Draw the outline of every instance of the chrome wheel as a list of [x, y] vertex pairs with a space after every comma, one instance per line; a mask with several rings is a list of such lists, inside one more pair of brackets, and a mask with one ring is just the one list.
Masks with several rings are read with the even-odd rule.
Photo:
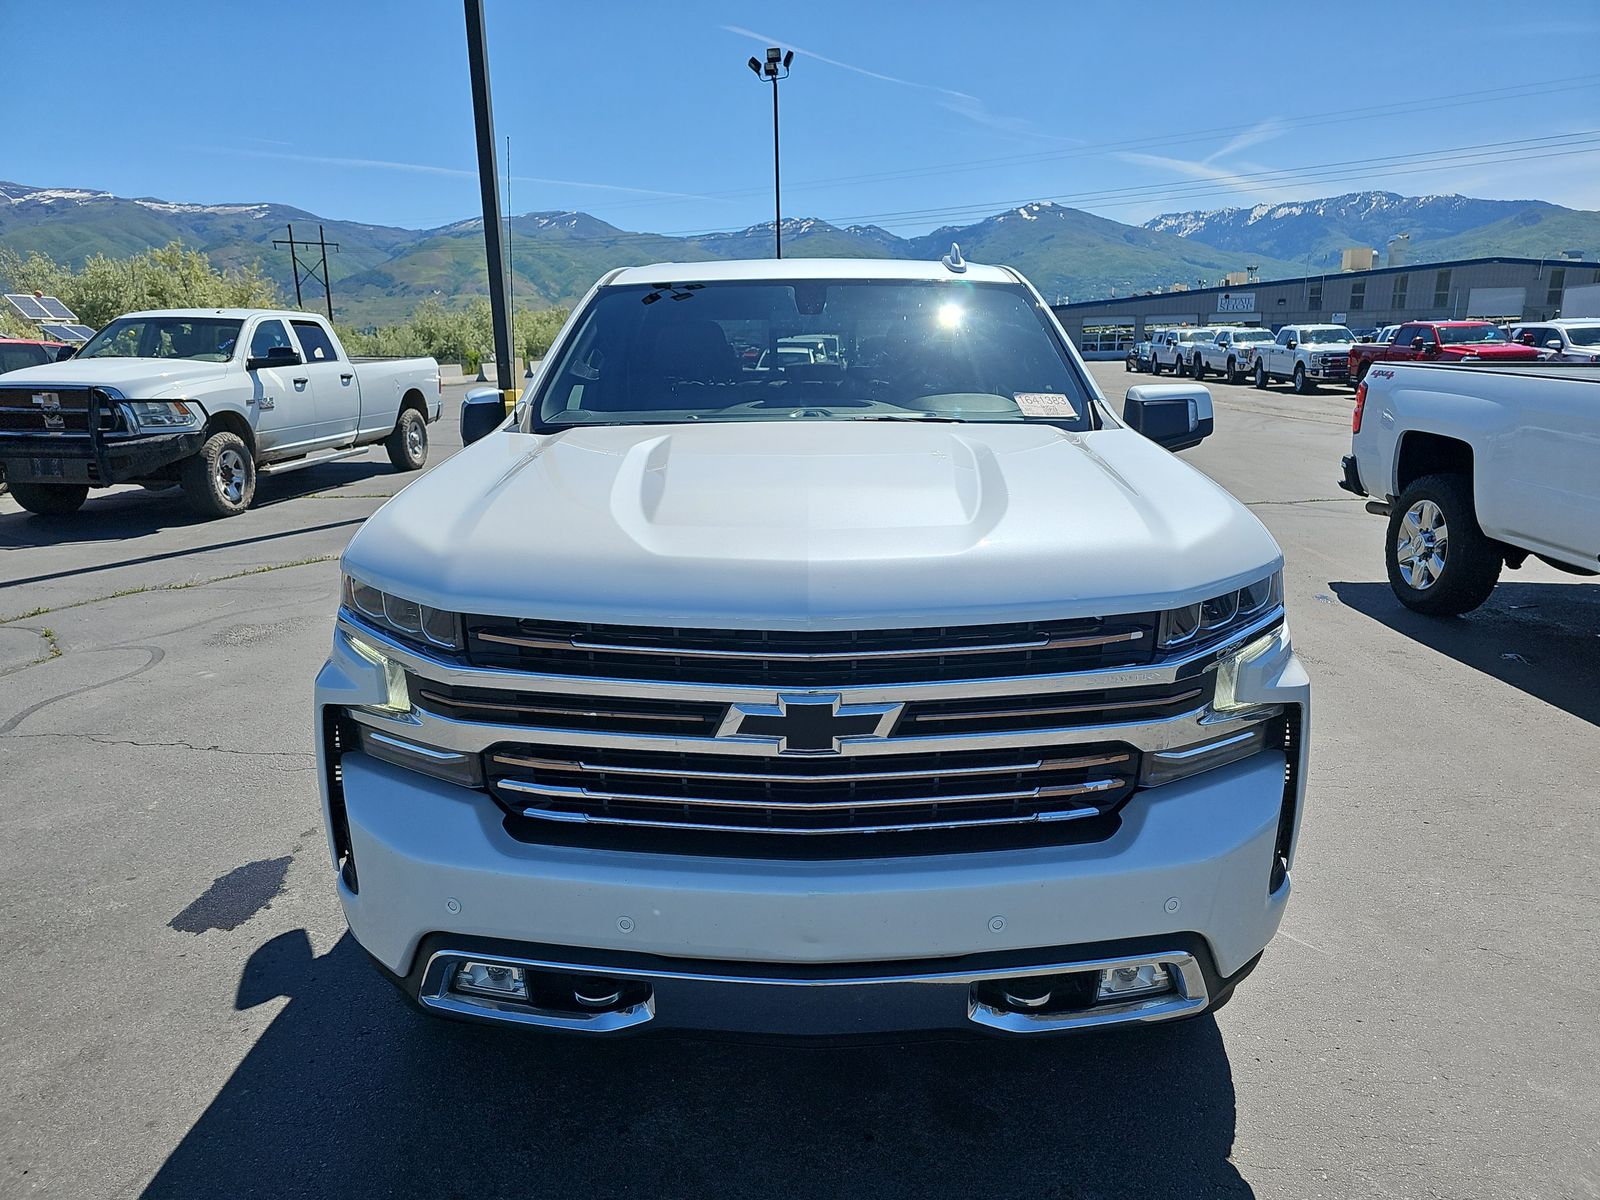
[[413, 461], [421, 458], [425, 449], [425, 432], [423, 424], [419, 421], [414, 420], [407, 423], [405, 431], [406, 450]]
[[218, 490], [230, 505], [236, 505], [242, 502], [245, 493], [246, 477], [246, 465], [242, 454], [236, 449], [230, 447], [223, 450], [216, 458], [216, 475]]
[[1396, 534], [1395, 552], [1397, 564], [1406, 583], [1415, 590], [1424, 591], [1436, 584], [1444, 572], [1448, 554], [1448, 528], [1442, 511], [1434, 501], [1424, 499], [1416, 502], [1405, 511]]

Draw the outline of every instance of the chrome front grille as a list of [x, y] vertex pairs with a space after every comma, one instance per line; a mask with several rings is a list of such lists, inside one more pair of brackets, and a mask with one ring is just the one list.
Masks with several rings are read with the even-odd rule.
[[617, 679], [740, 684], [780, 687], [833, 687], [908, 681], [971, 679], [1043, 674], [1145, 664], [1153, 660], [1157, 615], [1149, 613], [1125, 617], [898, 630], [768, 631], [638, 627], [532, 621], [474, 616], [466, 618], [468, 659], [476, 666]]
[[[925, 832], [1008, 827], [1007, 844], [1100, 839], [1116, 827], [1116, 812], [1160, 754], [1224, 738], [1239, 728], [1211, 711], [1216, 655], [1282, 623], [1276, 608], [1223, 638], [1157, 657], [1155, 614], [1077, 621], [911, 630], [806, 633], [654, 629], [466, 617], [467, 651], [453, 660], [400, 642], [343, 611], [340, 626], [391, 656], [404, 670], [410, 711], [349, 710], [354, 721], [457, 763], [450, 768], [495, 798], [516, 837], [659, 848], [684, 853], [811, 854], [912, 853], [950, 844]], [[798, 709], [806, 737], [788, 722]]]
[[752, 760], [711, 754], [639, 752], [502, 743], [486, 754], [490, 790], [514, 815], [575, 823], [800, 835], [903, 831], [930, 828], [964, 828], [1073, 820], [1103, 815], [1123, 801], [1137, 780], [1139, 755], [1127, 746], [1113, 744], [1018, 751], [995, 750], [865, 758]]

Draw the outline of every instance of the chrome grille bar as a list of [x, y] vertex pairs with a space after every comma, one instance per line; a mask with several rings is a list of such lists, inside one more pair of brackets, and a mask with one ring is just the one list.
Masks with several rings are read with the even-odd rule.
[[789, 827], [769, 825], [746, 826], [626, 817], [622, 818], [584, 813], [575, 813], [531, 808], [521, 810], [524, 817], [576, 824], [613, 826], [713, 833], [748, 832], [800, 836], [833, 836], [843, 832], [854, 834], [896, 833], [929, 830], [955, 830], [1076, 820], [1098, 815], [1099, 809], [1083, 808], [985, 818], [971, 818], [925, 822], [864, 825], [851, 825], [847, 827]]
[[1020, 708], [975, 709], [949, 713], [915, 713], [910, 716], [910, 723], [916, 724], [1021, 717], [1056, 716], [1085, 713], [1136, 710], [1171, 706], [1195, 700], [1202, 695], [1202, 689], [1196, 688], [1182, 693], [1140, 700], [1113, 700], [1090, 704], [1067, 704]]
[[[502, 778], [496, 785], [508, 791], [555, 800], [593, 800], [605, 802], [649, 804], [667, 807], [714, 808], [791, 812], [829, 812], [906, 807], [929, 807], [1040, 799], [1100, 793], [1127, 786], [1127, 781], [1120, 779], [1093, 780], [1078, 784], [977, 793], [841, 800], [782, 800], [766, 798], [728, 798], [697, 796], [668, 796], [541, 784]], [[832, 827], [834, 831], [857, 830], [857, 826]], [[758, 825], [747, 827], [760, 830], [768, 827]], [[737, 826], [720, 826], [724, 828], [746, 828]]]
[[699, 659], [770, 660], [809, 662], [926, 658], [975, 654], [1020, 652], [1051, 648], [1077, 648], [1133, 642], [1145, 637], [1144, 631], [1136, 629], [1108, 635], [1061, 637], [1046, 634], [1034, 638], [1001, 643], [963, 644], [902, 649], [822, 651], [817, 652], [753, 647], [742, 649], [719, 649], [587, 641], [576, 636], [566, 639], [528, 637], [480, 631], [474, 635], [483, 641], [523, 648], [572, 650]]
[[1121, 753], [992, 765], [980, 765], [893, 771], [868, 771], [840, 773], [785, 773], [723, 770], [711, 768], [683, 769], [652, 766], [630, 770], [578, 761], [508, 754], [495, 754], [492, 761], [509, 766], [585, 772], [721, 780], [737, 782], [809, 783], [911, 780], [942, 776], [997, 775], [1034, 771], [1057, 771], [1131, 763], [1131, 754]]

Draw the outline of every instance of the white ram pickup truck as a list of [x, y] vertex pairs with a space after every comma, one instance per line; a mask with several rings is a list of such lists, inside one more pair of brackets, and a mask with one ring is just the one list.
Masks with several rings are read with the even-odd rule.
[[1488, 599], [1503, 567], [1519, 568], [1530, 555], [1568, 573], [1590, 577], [1600, 571], [1600, 364], [1529, 363], [1484, 365], [1376, 363], [1358, 387], [1353, 417], [1352, 454], [1343, 459], [1342, 489], [1371, 498], [1367, 510], [1389, 517], [1384, 558], [1393, 592], [1409, 609], [1436, 616], [1470, 612]]
[[1253, 376], [1255, 387], [1264, 389], [1273, 381], [1288, 380], [1297, 394], [1312, 392], [1320, 382], [1348, 383], [1349, 379], [1348, 352], [1357, 339], [1347, 327], [1335, 325], [1302, 325], [1281, 327], [1274, 339], [1255, 348]]
[[81, 508], [90, 489], [134, 482], [157, 491], [179, 485], [192, 508], [208, 518], [235, 515], [251, 505], [259, 477], [348, 457], [381, 442], [397, 470], [418, 470], [427, 461], [427, 424], [441, 415], [442, 395], [438, 364], [431, 358], [353, 362], [324, 318], [300, 311], [215, 309], [135, 312], [113, 320], [69, 360], [8, 373], [0, 378], [0, 466], [18, 503], [34, 513], [67, 514]]
[[[1309, 687], [1284, 623], [1281, 550], [1243, 505], [1164, 448], [1194, 445], [1212, 429], [1210, 395], [1193, 383], [1133, 387], [1118, 419], [1039, 294], [1013, 270], [967, 264], [955, 252], [943, 263], [805, 259], [659, 265], [611, 272], [581, 301], [510, 419], [493, 393], [463, 404], [463, 451], [392, 500], [361, 528], [345, 552], [342, 604], [314, 697], [321, 789], [337, 890], [355, 938], [405, 993], [431, 1014], [590, 1034], [682, 1028], [821, 1036], [947, 1030], [1026, 1035], [1193, 1016], [1223, 1003], [1272, 939], [1285, 906], [1304, 793]], [[744, 370], [732, 344], [769, 346], [805, 334], [836, 341], [838, 358]]]
[[1254, 328], [1224, 328], [1216, 331], [1211, 339], [1198, 344], [1191, 373], [1196, 380], [1203, 380], [1208, 371], [1219, 373], [1229, 384], [1237, 384], [1252, 374], [1254, 353], [1265, 345], [1273, 342], [1274, 336], [1269, 330]]

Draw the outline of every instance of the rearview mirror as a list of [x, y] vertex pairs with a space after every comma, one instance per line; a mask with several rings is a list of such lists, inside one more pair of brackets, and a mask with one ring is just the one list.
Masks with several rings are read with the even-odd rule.
[[1212, 399], [1209, 390], [1203, 386], [1182, 384], [1133, 386], [1126, 393], [1123, 418], [1127, 426], [1172, 451], [1190, 448], [1212, 433], [1214, 425]]
[[253, 370], [265, 368], [285, 368], [300, 365], [302, 361], [300, 354], [289, 346], [274, 346], [269, 348], [265, 356], [254, 356], [246, 360], [246, 370]]
[[468, 445], [504, 426], [507, 420], [507, 412], [503, 395], [497, 388], [476, 388], [468, 391], [462, 402], [460, 414], [460, 429], [463, 445]]

